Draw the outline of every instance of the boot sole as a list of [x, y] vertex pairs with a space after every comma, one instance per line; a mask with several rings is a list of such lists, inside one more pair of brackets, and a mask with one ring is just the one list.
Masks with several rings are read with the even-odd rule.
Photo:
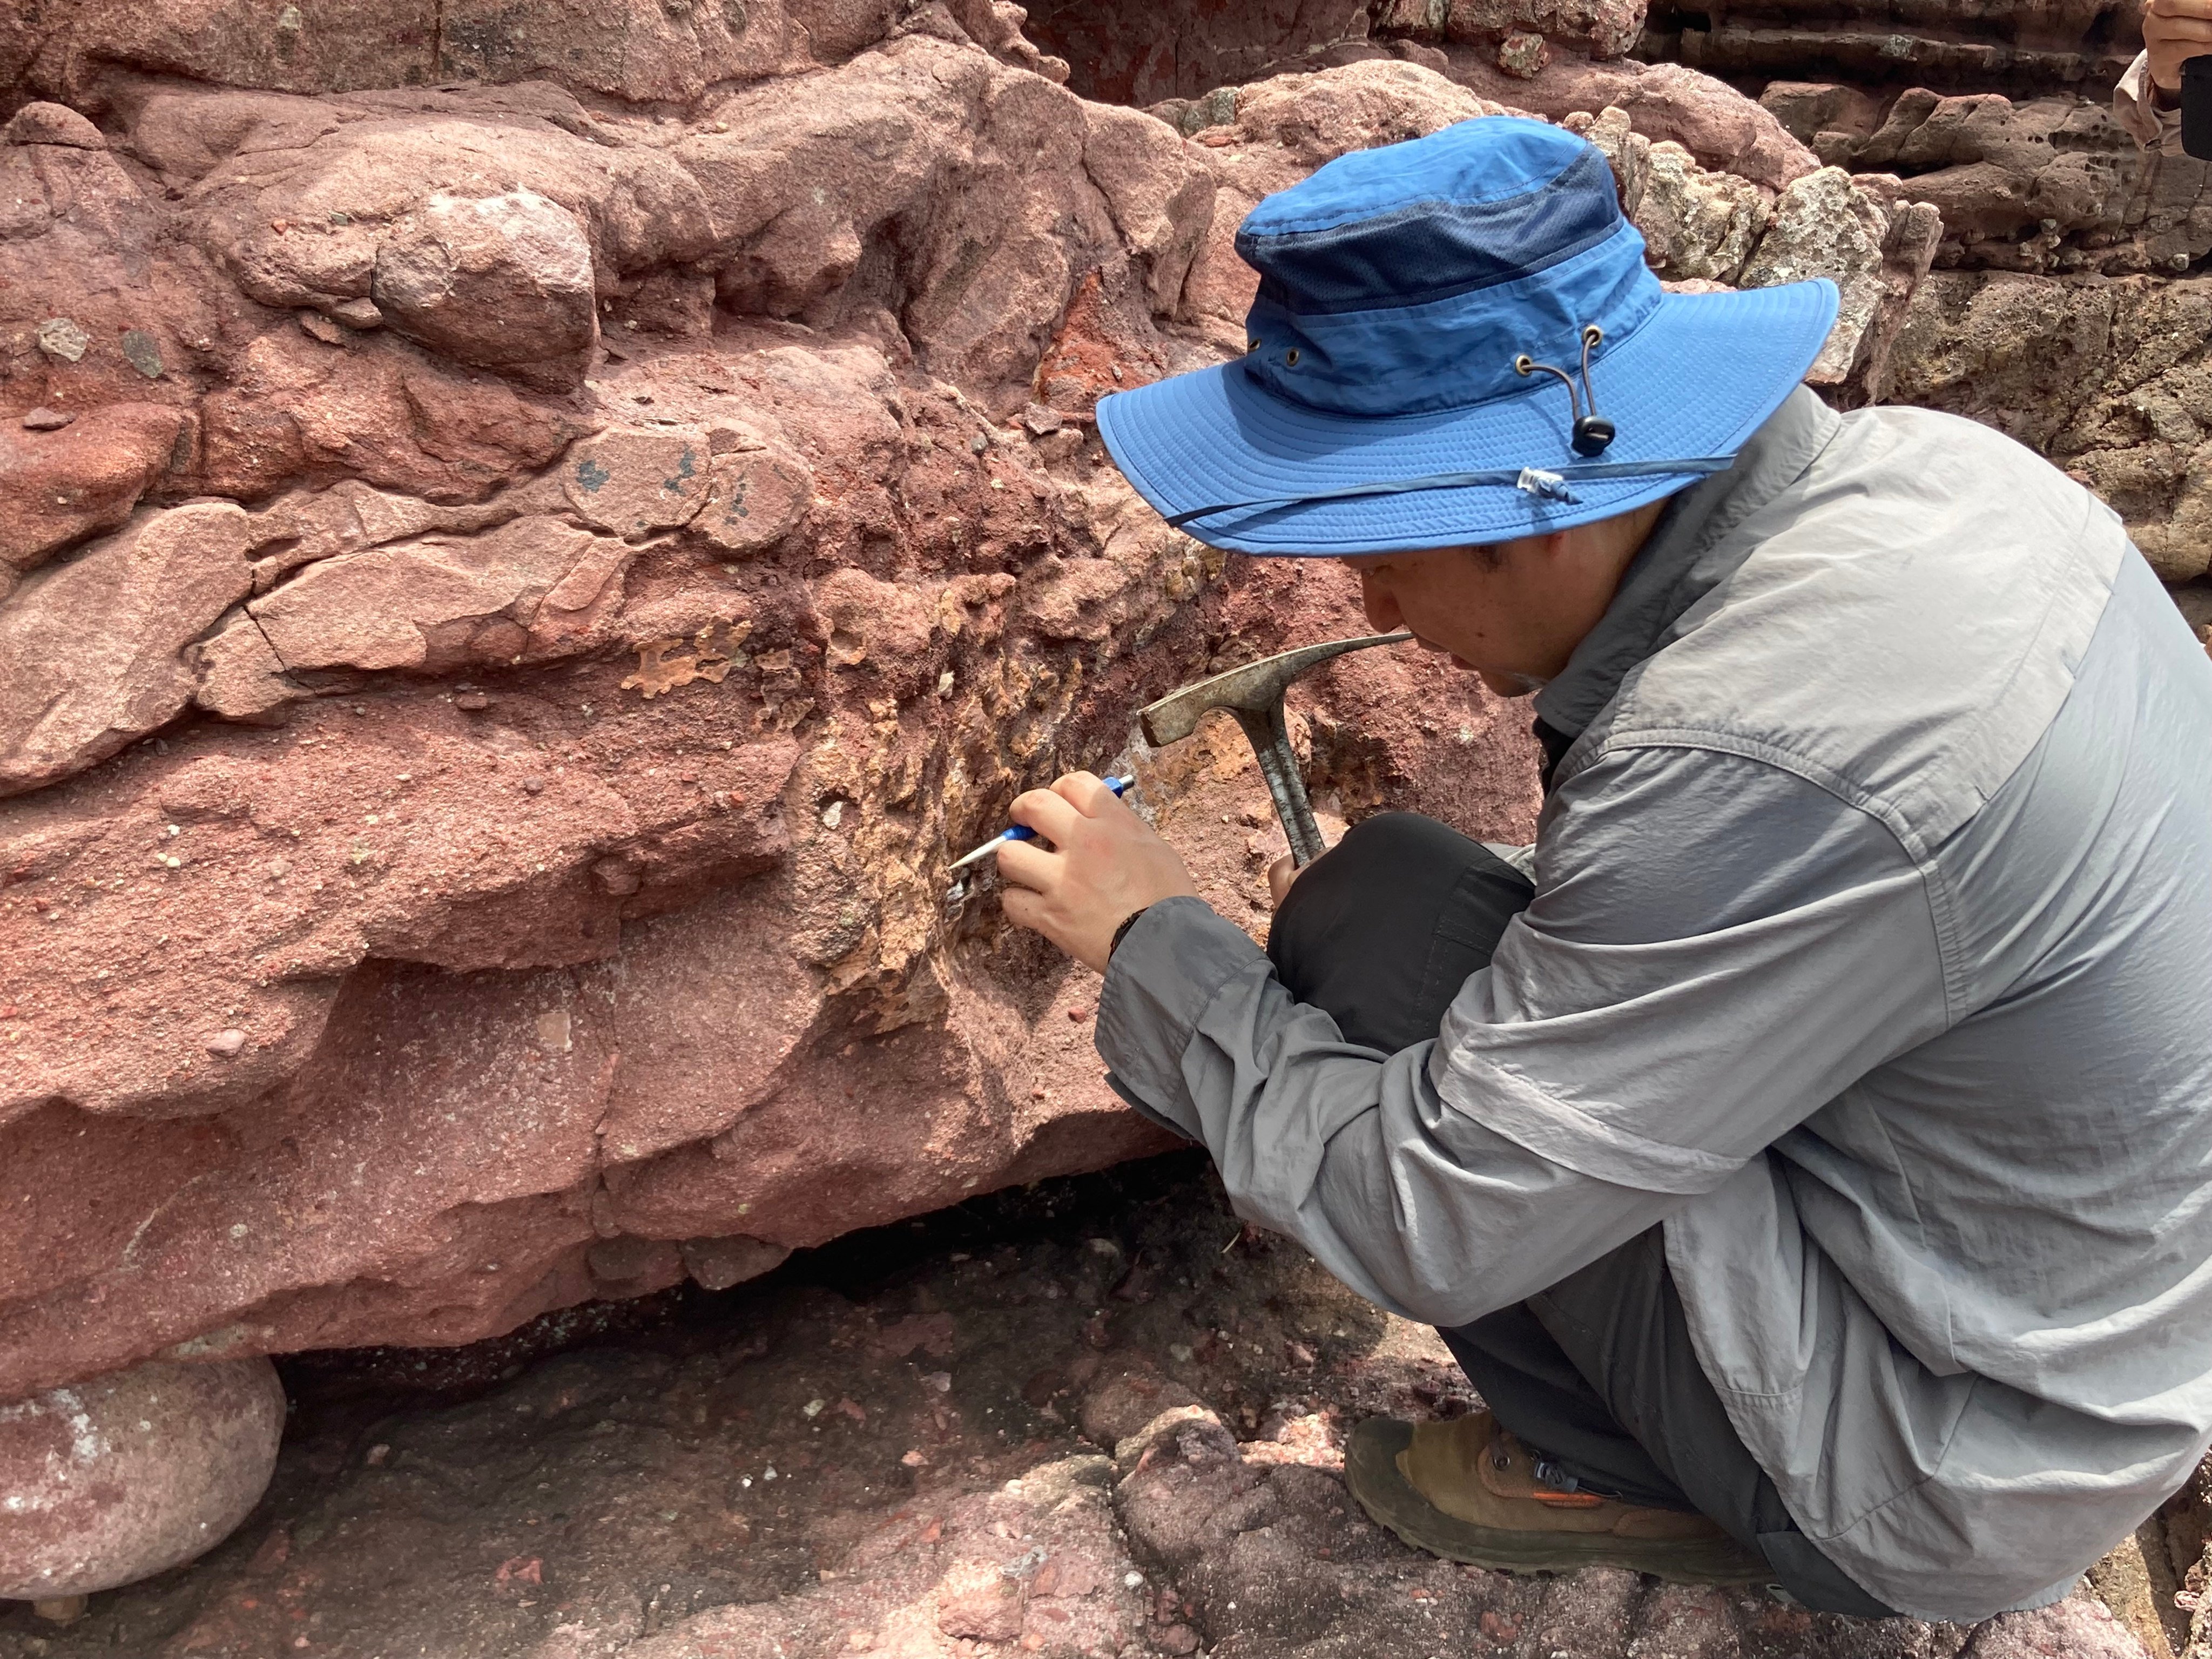
[[1345, 1469], [1347, 1486], [1370, 1517], [1416, 1549], [1453, 1561], [1514, 1572], [1565, 1572], [1593, 1566], [1609, 1566], [1653, 1575], [1667, 1582], [1703, 1584], [1764, 1583], [1774, 1578], [1771, 1567], [1730, 1540], [1643, 1540], [1606, 1534], [1537, 1534], [1486, 1528], [1449, 1516], [1430, 1503], [1402, 1474], [1395, 1460], [1412, 1441], [1411, 1425], [1377, 1417], [1357, 1425], [1346, 1448]]

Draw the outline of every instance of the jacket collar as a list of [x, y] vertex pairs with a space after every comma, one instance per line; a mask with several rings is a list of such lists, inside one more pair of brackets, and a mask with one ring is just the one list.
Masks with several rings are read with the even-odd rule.
[[1733, 468], [1674, 496], [1631, 565], [1605, 614], [1574, 652], [1565, 669], [1534, 696], [1537, 734], [1547, 750], [1546, 787], [1565, 750], [1603, 711], [1632, 668], [1662, 648], [1674, 623], [1703, 597], [1733, 574], [1756, 546], [1728, 533], [1797, 480], [1838, 432], [1840, 418], [1810, 390], [1801, 386], [1744, 445]]

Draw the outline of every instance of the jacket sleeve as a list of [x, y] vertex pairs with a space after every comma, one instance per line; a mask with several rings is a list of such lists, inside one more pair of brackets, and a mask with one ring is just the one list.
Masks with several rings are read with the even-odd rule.
[[1239, 1214], [1296, 1237], [1349, 1286], [1401, 1316], [1454, 1326], [1523, 1299], [1661, 1220], [1691, 1195], [1711, 1188], [1874, 1066], [1943, 1027], [1943, 978], [1928, 895], [1914, 863], [1881, 823], [1801, 778], [1756, 760], [1692, 749], [1647, 749], [1602, 759], [1555, 794], [1537, 850], [1537, 896], [1453, 1004], [1437, 1040], [1390, 1055], [1346, 1042], [1326, 1012], [1293, 1001], [1252, 940], [1195, 899], [1172, 900], [1146, 913], [1114, 957], [1101, 1000], [1097, 1042], [1123, 1092], [1209, 1147]]
[[2113, 96], [2114, 118], [2143, 150], [2173, 155], [2181, 155], [2181, 117], [2179, 110], [2161, 110], [2156, 106], [2147, 51], [2139, 53], [2116, 86]]

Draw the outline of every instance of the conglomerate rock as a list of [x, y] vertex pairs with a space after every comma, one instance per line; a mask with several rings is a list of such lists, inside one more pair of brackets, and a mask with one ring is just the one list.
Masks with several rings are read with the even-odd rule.
[[[1427, 69], [1370, 65], [1255, 88], [1246, 149], [1231, 156], [1139, 112], [1087, 102], [927, 9], [890, 40], [738, 84], [668, 119], [544, 82], [366, 88], [369, 56], [279, 74], [248, 55], [228, 89], [175, 74], [150, 10], [50, 10], [27, 75], [84, 103], [22, 103], [0, 152], [15, 189], [0, 242], [0, 505], [10, 581], [0, 613], [0, 1162], [11, 1225], [0, 1251], [0, 1399], [136, 1362], [390, 1340], [465, 1341], [576, 1300], [764, 1271], [792, 1248], [1006, 1182], [1105, 1164], [1160, 1143], [1111, 1097], [1077, 1022], [1088, 978], [978, 901], [946, 913], [944, 864], [997, 827], [1019, 789], [1123, 752], [1134, 707], [1230, 659], [1363, 626], [1340, 570], [1242, 572], [1158, 523], [1106, 464], [1090, 421], [1099, 392], [1218, 357], [1252, 278], [1224, 264], [1236, 191], [1485, 107]], [[1316, 792], [1339, 814], [1422, 802], [1485, 835], [1528, 834], [1534, 800], [1528, 740], [1474, 682], [1372, 654], [1319, 675], [1299, 704]], [[1251, 916], [1267, 820], [1246, 774], [1228, 826], [1224, 905]], [[1134, 756], [1152, 811], [1208, 787], [1190, 760]]]
[[1899, 343], [1898, 397], [1973, 416], [2049, 454], [2126, 516], [2138, 544], [2166, 580], [2180, 583], [2205, 576], [2212, 558], [2212, 281], [2063, 278], [1995, 272], [1938, 272], [1922, 285]]

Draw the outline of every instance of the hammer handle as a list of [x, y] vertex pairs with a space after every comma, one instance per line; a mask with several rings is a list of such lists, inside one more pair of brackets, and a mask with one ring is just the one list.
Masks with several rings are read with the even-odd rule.
[[1302, 868], [1328, 850], [1304, 787], [1301, 773], [1290, 738], [1283, 702], [1279, 696], [1269, 711], [1232, 710], [1253, 748], [1286, 835], [1294, 866]]

